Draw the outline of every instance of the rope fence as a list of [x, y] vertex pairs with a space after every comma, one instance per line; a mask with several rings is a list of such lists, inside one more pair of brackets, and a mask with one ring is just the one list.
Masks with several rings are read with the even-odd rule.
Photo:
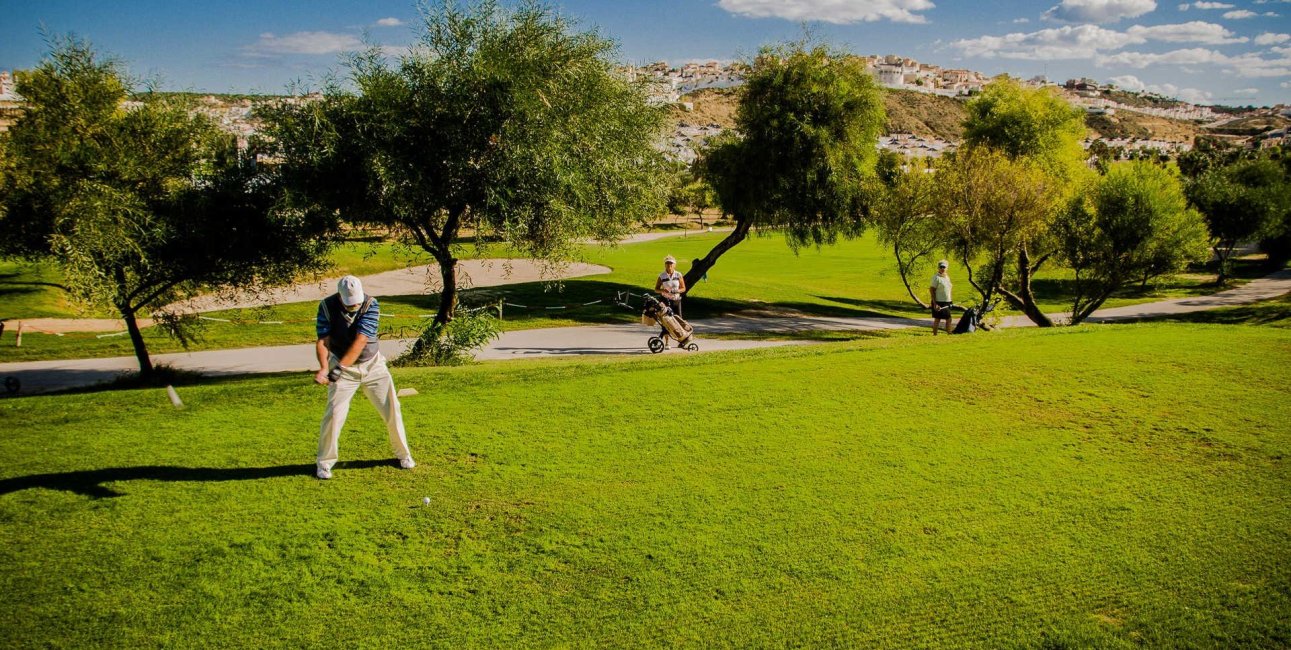
[[[638, 309], [631, 301], [643, 298], [649, 294], [620, 291], [611, 296], [586, 302], [545, 305], [532, 305], [510, 302], [503, 299], [473, 308], [461, 309], [459, 313], [474, 314], [491, 310], [501, 320], [509, 309], [530, 313], [569, 312], [604, 304], [610, 304], [630, 311]], [[198, 320], [241, 326], [268, 325], [292, 325], [314, 323], [316, 319], [256, 320], [241, 320], [199, 315]], [[379, 329], [383, 335], [405, 338], [418, 335], [422, 329], [414, 325], [393, 325]], [[16, 345], [21, 348], [23, 332], [36, 332], [63, 337], [64, 333], [45, 330], [18, 322]], [[393, 314], [381, 313], [381, 319], [410, 319], [423, 320], [435, 318], [435, 314]], [[129, 332], [122, 330], [96, 335], [95, 339], [102, 339], [123, 336]]]

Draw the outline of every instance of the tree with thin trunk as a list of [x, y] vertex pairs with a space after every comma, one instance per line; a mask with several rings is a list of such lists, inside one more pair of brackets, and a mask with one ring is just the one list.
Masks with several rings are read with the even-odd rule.
[[288, 184], [288, 198], [307, 211], [334, 211], [350, 223], [388, 226], [434, 257], [440, 271], [440, 300], [434, 323], [442, 326], [452, 320], [458, 296], [457, 260], [464, 231], [474, 233], [476, 243], [501, 242], [521, 253], [555, 263], [573, 258], [582, 239], [616, 240], [637, 224], [662, 213], [665, 192], [663, 156], [654, 146], [661, 134], [665, 112], [648, 104], [645, 86], [629, 82], [615, 71], [613, 43], [592, 32], [576, 31], [567, 19], [532, 1], [511, 10], [487, 0], [465, 6], [446, 0], [425, 10], [417, 44], [392, 63], [378, 47], [347, 57], [346, 65], [354, 89], [330, 83], [319, 102], [282, 102], [261, 111]]
[[1053, 220], [1069, 198], [1094, 173], [1085, 166], [1086, 155], [1081, 145], [1085, 132], [1083, 113], [1049, 89], [1029, 89], [1004, 76], [988, 84], [981, 95], [968, 102], [964, 146], [938, 169], [938, 185], [942, 188], [938, 214], [949, 225], [950, 247], [969, 274], [969, 280], [985, 300], [997, 294], [1039, 326], [1050, 326], [1054, 323], [1039, 309], [1030, 283], [1057, 250], [1051, 231]]
[[1061, 259], [1075, 272], [1071, 324], [1078, 324], [1086, 319], [1116, 292], [1134, 283], [1182, 270], [1188, 263], [1206, 259], [1208, 237], [1205, 223], [1200, 214], [1188, 206], [1180, 179], [1175, 172], [1148, 162], [1114, 162], [1088, 191], [1076, 196], [1055, 222], [1054, 229]]
[[205, 291], [252, 291], [293, 280], [299, 272], [323, 268], [330, 222], [275, 208], [274, 181], [237, 150], [233, 136], [219, 133], [211, 121], [191, 113], [185, 105], [147, 93], [130, 102], [131, 86], [119, 61], [97, 56], [88, 43], [69, 37], [54, 44], [48, 56], [34, 70], [18, 72], [16, 88], [25, 100], [22, 115], [0, 142], [0, 227], [6, 234], [0, 244], [6, 254], [35, 258], [50, 257], [60, 265], [74, 298], [89, 307], [110, 306], [125, 320], [144, 381], [152, 378], [153, 368], [138, 321], [141, 317], [156, 316], [169, 333], [186, 345], [196, 333], [193, 320], [162, 308]]
[[886, 173], [879, 173], [885, 184], [885, 189], [874, 212], [874, 222], [880, 242], [892, 248], [900, 278], [912, 300], [922, 308], [929, 308], [910, 283], [921, 263], [946, 245], [946, 230], [936, 215], [936, 204], [938, 189], [934, 174], [935, 168], [926, 161], [916, 159], [901, 165], [892, 166]]
[[1053, 255], [1049, 234], [1049, 222], [1064, 198], [1053, 176], [1027, 160], [1015, 160], [998, 151], [980, 147], [962, 149], [939, 166], [936, 178], [938, 189], [935, 211], [944, 230], [946, 245], [964, 269], [969, 282], [985, 302], [998, 294], [1039, 326], [1053, 326], [1052, 321], [1038, 308], [1031, 286], [1031, 279]]
[[873, 198], [877, 152], [874, 144], [886, 119], [880, 90], [860, 59], [821, 45], [812, 47], [801, 42], [761, 49], [741, 90], [734, 132], [715, 139], [703, 153], [700, 172], [713, 188], [723, 212], [733, 217], [736, 227], [704, 257], [694, 260], [684, 277], [691, 292], [722, 255], [745, 239], [754, 228], [783, 228], [791, 247], [834, 243], [839, 235], [852, 236], [861, 233]]

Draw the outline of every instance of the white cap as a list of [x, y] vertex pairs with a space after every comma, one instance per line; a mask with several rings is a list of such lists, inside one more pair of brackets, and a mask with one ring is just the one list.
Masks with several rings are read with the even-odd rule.
[[349, 306], [357, 305], [363, 302], [364, 296], [362, 284], [359, 278], [352, 275], [347, 275], [340, 279], [338, 283], [337, 288], [342, 304]]
[[937, 263], [938, 268], [948, 268], [948, 261], [943, 259]]
[[669, 255], [665, 257], [664, 262], [667, 263], [676, 263], [676, 259], [673, 256]]

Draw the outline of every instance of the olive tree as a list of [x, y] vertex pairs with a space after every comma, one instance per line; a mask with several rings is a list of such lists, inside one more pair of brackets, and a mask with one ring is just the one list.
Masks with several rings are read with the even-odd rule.
[[282, 103], [264, 110], [268, 133], [288, 181], [288, 197], [306, 212], [334, 212], [351, 223], [377, 224], [393, 229], [430, 254], [438, 264], [442, 286], [435, 324], [444, 325], [453, 318], [458, 286], [456, 248], [464, 233], [473, 233], [478, 243], [497, 240], [527, 255], [555, 262], [573, 257], [577, 243], [586, 238], [615, 240], [636, 224], [662, 212], [665, 189], [663, 155], [653, 146], [661, 136], [664, 112], [648, 104], [644, 86], [631, 83], [615, 71], [613, 43], [592, 32], [578, 31], [564, 18], [536, 2], [525, 2], [510, 11], [489, 0], [463, 6], [447, 0], [425, 10], [416, 45], [393, 62], [378, 47], [346, 57], [346, 67], [352, 86], [329, 84], [321, 101]]
[[1084, 193], [1076, 197], [1056, 221], [1054, 229], [1062, 258], [1075, 273], [1071, 324], [1078, 324], [1087, 318], [1115, 292], [1133, 283], [1182, 270], [1188, 263], [1205, 259], [1208, 241], [1205, 223], [1200, 215], [1188, 206], [1179, 177], [1172, 171], [1149, 162], [1117, 162]]
[[144, 380], [154, 372], [137, 319], [156, 313], [169, 332], [186, 345], [192, 334], [192, 321], [162, 308], [202, 292], [229, 290], [250, 291], [293, 280], [299, 272], [322, 268], [330, 223], [276, 208], [274, 182], [238, 151], [232, 136], [220, 134], [211, 122], [190, 112], [185, 105], [146, 94], [130, 104], [131, 85], [120, 62], [98, 56], [87, 43], [70, 37], [59, 42], [34, 70], [18, 72], [16, 89], [25, 100], [23, 114], [0, 142], [0, 229], [7, 234], [0, 242], [4, 254], [53, 259], [62, 269], [73, 297], [90, 306], [112, 306], [125, 321]]
[[860, 233], [869, 205], [877, 155], [875, 142], [886, 119], [880, 90], [860, 59], [821, 45], [810, 47], [801, 42], [761, 49], [740, 92], [735, 131], [714, 139], [703, 153], [700, 170], [713, 188], [722, 210], [734, 219], [735, 228], [704, 257], [693, 261], [684, 278], [691, 291], [724, 253], [745, 239], [754, 227], [782, 227], [791, 246], [831, 244], [838, 236]]
[[1053, 322], [1039, 309], [1031, 285], [1032, 279], [1057, 251], [1051, 225], [1063, 206], [1094, 173], [1086, 167], [1081, 141], [1085, 135], [1084, 114], [1048, 89], [1027, 89], [1005, 76], [989, 83], [981, 94], [969, 102], [964, 146], [940, 166], [937, 175], [939, 189], [938, 216], [948, 224], [948, 250], [953, 250], [970, 275], [969, 280], [985, 300], [997, 294], [1039, 326], [1053, 326]]
[[[946, 246], [946, 231], [935, 213], [938, 190], [933, 167], [925, 161], [913, 160], [903, 165], [890, 164], [880, 171], [880, 178], [884, 180], [884, 189], [873, 213], [873, 220], [880, 242], [891, 248], [900, 277], [912, 300], [922, 308], [929, 307], [911, 285], [911, 279], [921, 262]], [[885, 155], [884, 160], [893, 160]]]
[[1277, 236], [1291, 208], [1291, 183], [1285, 170], [1277, 161], [1265, 159], [1239, 161], [1228, 165], [1211, 167], [1188, 185], [1187, 195], [1190, 201], [1205, 217], [1213, 242], [1212, 248], [1219, 267], [1217, 282], [1222, 283], [1231, 275], [1231, 260], [1236, 247], [1244, 242]]

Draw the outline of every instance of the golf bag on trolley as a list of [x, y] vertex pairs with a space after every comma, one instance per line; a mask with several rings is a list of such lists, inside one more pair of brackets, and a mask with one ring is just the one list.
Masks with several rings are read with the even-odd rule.
[[[673, 338], [678, 342], [678, 346], [691, 351], [699, 350], [697, 344], [693, 342], [693, 327], [680, 316], [674, 313], [670, 307], [661, 301], [648, 294], [643, 297], [643, 305], [642, 319], [645, 324], [652, 324], [660, 326], [669, 338]], [[648, 342], [651, 351], [655, 353], [662, 352], [666, 347], [666, 343], [662, 337], [651, 337]]]

